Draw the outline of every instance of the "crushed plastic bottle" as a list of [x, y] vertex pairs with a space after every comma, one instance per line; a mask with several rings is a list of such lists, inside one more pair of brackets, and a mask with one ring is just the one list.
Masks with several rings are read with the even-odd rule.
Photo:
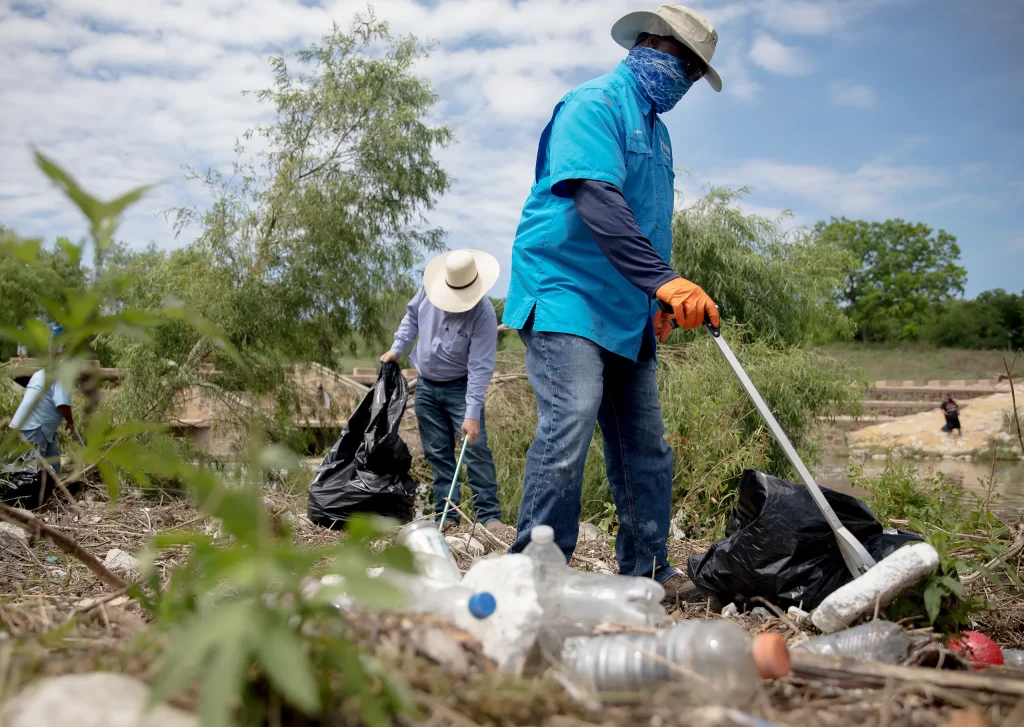
[[668, 622], [668, 617], [660, 603], [665, 596], [664, 588], [653, 579], [575, 571], [568, 568], [561, 550], [554, 543], [554, 530], [549, 526], [542, 525], [532, 528], [530, 542], [522, 552], [533, 561], [538, 598], [547, 624], [568, 623], [592, 627], [607, 622], [630, 625], [659, 626]]
[[841, 656], [864, 661], [875, 661], [893, 664], [901, 663], [908, 658], [911, 643], [903, 635], [899, 624], [883, 620], [875, 620], [855, 627], [809, 639], [795, 646], [794, 650], [805, 651], [833, 656]]
[[1002, 653], [1004, 658], [1004, 665], [1017, 668], [1024, 668], [1024, 650], [1012, 649], [1002, 649]]
[[677, 680], [692, 683], [693, 704], [742, 704], [753, 697], [762, 679], [774, 679], [787, 675], [790, 669], [789, 655], [781, 634], [773, 633], [760, 634], [753, 639], [740, 625], [724, 620], [706, 621], [682, 621], [672, 628], [651, 634], [625, 634], [569, 637], [562, 646], [561, 659], [569, 674], [599, 692], [628, 692], [662, 682]]
[[443, 536], [432, 521], [416, 521], [406, 525], [399, 531], [396, 542], [410, 550], [418, 570], [428, 578], [449, 583], [458, 583], [462, 576], [453, 554]]

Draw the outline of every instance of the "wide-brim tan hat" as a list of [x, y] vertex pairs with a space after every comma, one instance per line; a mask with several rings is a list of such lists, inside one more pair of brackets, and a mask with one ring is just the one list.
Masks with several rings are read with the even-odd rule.
[[681, 5], [663, 4], [654, 11], [637, 11], [625, 15], [614, 24], [611, 31], [612, 38], [622, 47], [630, 49], [635, 45], [637, 37], [642, 33], [672, 37], [697, 54], [709, 69], [704, 77], [715, 91], [720, 92], [722, 88], [722, 79], [710, 62], [718, 42], [718, 33], [712, 24], [703, 16], [691, 9]]
[[500, 274], [500, 266], [496, 258], [485, 252], [474, 250], [457, 250], [441, 254], [429, 262], [424, 271], [423, 284], [427, 299], [436, 307], [447, 312], [456, 313], [467, 311], [473, 308], [495, 284]]

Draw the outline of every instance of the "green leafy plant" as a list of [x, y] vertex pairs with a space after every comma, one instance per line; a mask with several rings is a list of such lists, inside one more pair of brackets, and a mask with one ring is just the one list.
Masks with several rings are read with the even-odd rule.
[[[349, 714], [367, 725], [387, 725], [395, 712], [414, 717], [415, 710], [401, 682], [349, 640], [345, 618], [328, 602], [338, 589], [322, 588], [311, 598], [301, 594], [305, 579], [314, 571], [342, 575], [348, 591], [369, 606], [396, 604], [400, 594], [385, 582], [367, 577], [367, 567], [378, 564], [406, 572], [412, 569], [411, 555], [404, 548], [369, 548], [391, 525], [379, 519], [353, 519], [343, 541], [317, 548], [297, 548], [287, 525], [265, 511], [258, 483], [270, 472], [296, 472], [299, 457], [281, 444], [264, 445], [255, 429], [239, 475], [233, 479], [184, 457], [161, 423], [142, 420], [114, 421], [109, 410], [99, 409], [81, 424], [85, 445], [72, 444], [70, 481], [98, 472], [112, 500], [117, 498], [125, 478], [146, 487], [158, 478], [178, 481], [202, 512], [220, 522], [224, 539], [184, 530], [154, 536], [142, 558], [144, 577], [128, 589], [153, 615], [152, 629], [143, 637], [160, 652], [152, 696], [156, 702], [197, 687], [199, 711], [205, 726], [283, 723], [288, 715], [317, 715], [326, 711]], [[172, 299], [139, 311], [116, 299], [127, 282], [105, 269], [120, 214], [146, 191], [141, 188], [107, 203], [90, 196], [59, 166], [37, 153], [38, 166], [74, 202], [89, 222], [92, 269], [80, 287], [54, 291], [60, 295], [42, 296], [27, 311], [41, 310], [64, 328], [57, 341], [64, 345], [63, 357], [41, 359], [48, 375], [60, 379], [69, 390], [85, 366], [90, 344], [103, 336], [125, 337], [137, 342], [139, 351], [152, 347], [167, 330], [187, 326], [195, 337], [237, 366], [237, 375], [245, 377], [245, 362], [215, 326]], [[46, 351], [50, 332], [44, 321], [30, 315], [15, 325], [0, 326], [0, 338], [29, 342], [37, 351]], [[5, 233], [0, 242], [0, 258], [31, 266], [45, 265], [38, 241], [25, 241]], [[6, 433], [0, 454], [7, 456], [26, 450], [15, 432]], [[153, 563], [167, 554], [179, 560], [165, 579]], [[87, 246], [65, 245], [64, 250], [76, 260], [83, 261]]]
[[911, 593], [901, 597], [889, 608], [888, 618], [898, 620], [923, 615], [940, 631], [951, 632], [969, 625], [974, 616], [990, 607], [985, 596], [969, 594], [961, 579], [983, 577], [996, 588], [1022, 587], [1016, 568], [1003, 558], [1009, 548], [1007, 527], [991, 512], [996, 484], [995, 467], [986, 483], [987, 497], [964, 493], [958, 484], [944, 473], [923, 477], [915, 464], [890, 452], [883, 473], [869, 477], [861, 466], [851, 467], [851, 484], [870, 493], [867, 502], [877, 517], [883, 521], [902, 525], [920, 534], [939, 553], [940, 565], [937, 572]]

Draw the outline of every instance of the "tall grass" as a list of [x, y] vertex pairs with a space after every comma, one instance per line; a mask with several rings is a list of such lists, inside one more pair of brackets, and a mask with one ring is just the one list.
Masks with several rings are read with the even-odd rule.
[[[746, 467], [757, 468], [783, 477], [792, 475], [790, 466], [713, 343], [705, 336], [684, 344], [660, 348], [658, 382], [667, 439], [674, 452], [673, 498], [676, 524], [692, 535], [720, 535], [734, 500], [739, 476]], [[762, 343], [733, 346], [745, 368], [801, 455], [813, 463], [821, 456], [822, 444], [813, 434], [816, 417], [857, 413], [861, 399], [852, 369], [842, 363], [798, 348], [777, 349]], [[507, 519], [513, 522], [521, 499], [526, 453], [534, 438], [537, 421], [532, 389], [524, 379], [496, 383], [488, 399], [488, 435], [497, 468], [500, 500]], [[584, 470], [583, 505], [585, 518], [602, 515], [611, 500], [599, 431], [592, 441]], [[522, 350], [508, 350], [499, 355], [498, 375], [524, 370]]]

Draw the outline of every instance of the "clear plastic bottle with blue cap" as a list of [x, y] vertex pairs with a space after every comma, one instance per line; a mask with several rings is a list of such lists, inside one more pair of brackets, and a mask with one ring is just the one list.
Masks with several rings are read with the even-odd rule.
[[492, 594], [485, 591], [475, 592], [460, 585], [440, 584], [429, 579], [413, 577], [403, 580], [401, 585], [407, 596], [407, 600], [404, 609], [412, 612], [431, 613], [447, 617], [457, 622], [459, 617], [467, 613], [477, 620], [488, 618], [495, 612], [497, 605], [496, 600]]

